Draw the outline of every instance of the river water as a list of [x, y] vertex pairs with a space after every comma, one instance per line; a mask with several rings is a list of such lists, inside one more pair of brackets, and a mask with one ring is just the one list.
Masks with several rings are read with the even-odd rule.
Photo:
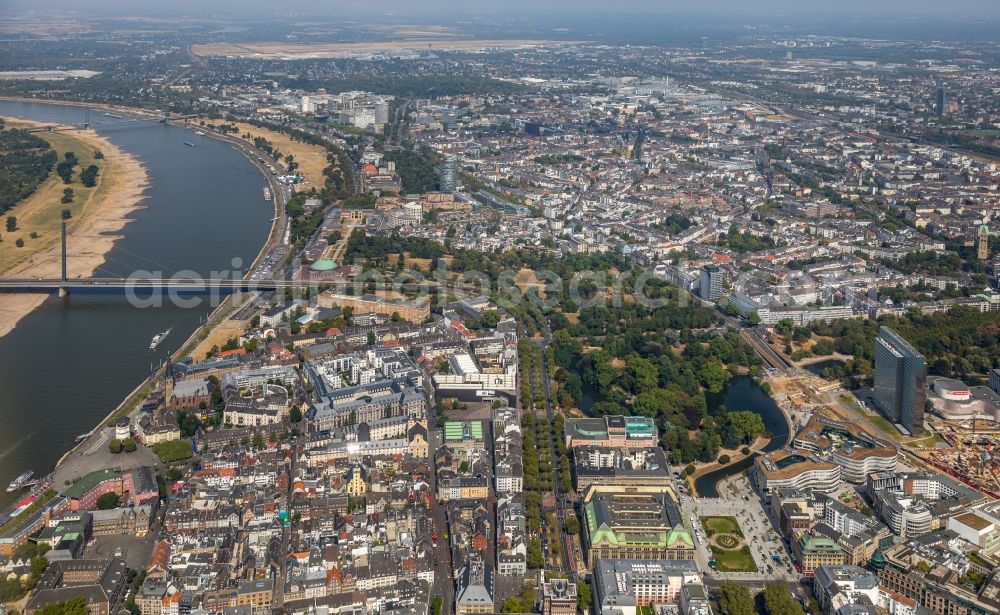
[[[196, 309], [171, 306], [137, 309], [120, 296], [74, 294], [64, 299], [50, 297], [44, 305], [23, 319], [11, 333], [0, 339], [0, 500], [4, 505], [14, 499], [1, 491], [9, 481], [26, 469], [46, 474], [80, 434], [88, 432], [150, 373], [151, 364], [157, 364], [184, 341], [211, 310], [205, 301]], [[187, 269], [201, 274], [233, 268], [233, 258], [249, 264], [267, 239], [274, 207], [263, 199], [264, 177], [244, 156], [227, 145], [178, 127], [147, 121], [105, 126], [99, 124], [122, 121], [78, 107], [0, 101], [0, 115], [45, 122], [80, 123], [89, 119], [97, 132], [145, 164], [151, 182], [142, 205], [107, 256], [97, 276], [126, 277], [138, 269], [163, 273], [166, 277]], [[155, 352], [148, 349], [152, 336], [169, 328], [171, 333]]]

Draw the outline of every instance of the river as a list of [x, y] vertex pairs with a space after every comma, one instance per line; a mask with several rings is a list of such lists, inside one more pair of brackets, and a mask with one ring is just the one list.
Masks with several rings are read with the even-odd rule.
[[[76, 294], [63, 299], [52, 296], [0, 341], [0, 489], [25, 469], [47, 474], [63, 453], [73, 446], [76, 436], [89, 431], [146, 377], [152, 367], [181, 345], [211, 310], [205, 301], [196, 309], [173, 306], [139, 309], [131, 306], [124, 297]], [[150, 182], [141, 205], [96, 274], [124, 278], [136, 270], [161, 271], [167, 276], [186, 269], [201, 273], [231, 269], [234, 257], [250, 264], [267, 238], [274, 207], [263, 199], [264, 178], [254, 165], [230, 146], [181, 128], [147, 121], [105, 126], [99, 123], [120, 121], [96, 111], [57, 105], [0, 101], [0, 115], [44, 122], [80, 123], [89, 118], [97, 132], [145, 164]], [[155, 352], [148, 349], [151, 337], [169, 328], [171, 333]], [[4, 505], [14, 498], [0, 492]]]
[[[776, 450], [785, 446], [789, 439], [789, 428], [781, 410], [770, 396], [748, 376], [737, 376], [732, 378], [720, 395], [709, 395], [707, 400], [710, 411], [722, 404], [730, 411], [749, 410], [761, 415], [766, 430], [772, 437], [762, 451], [767, 452]], [[695, 488], [700, 497], [718, 497], [717, 485], [719, 481], [750, 468], [753, 462], [753, 455], [742, 460], [696, 478]]]

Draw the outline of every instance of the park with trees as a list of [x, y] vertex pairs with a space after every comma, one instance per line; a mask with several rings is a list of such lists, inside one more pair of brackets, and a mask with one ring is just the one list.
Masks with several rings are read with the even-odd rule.
[[844, 378], [852, 386], [870, 385], [874, 374], [875, 341], [880, 326], [889, 326], [912, 344], [926, 358], [930, 374], [961, 379], [969, 384], [985, 382], [991, 369], [1000, 367], [1000, 337], [996, 334], [1000, 325], [1000, 311], [984, 312], [958, 305], [947, 311], [924, 315], [914, 309], [902, 317], [884, 316], [875, 321], [860, 319], [847, 319], [828, 323], [816, 322], [802, 328], [784, 320], [776, 324], [775, 331], [788, 351], [794, 343], [801, 344], [811, 339], [821, 338], [809, 350], [810, 356], [825, 356], [834, 352], [852, 357], [841, 366], [832, 369], [830, 375], [835, 378]]
[[[559, 329], [553, 335], [552, 346], [560, 404], [581, 407], [591, 400], [590, 415], [633, 414], [655, 418], [661, 430], [663, 446], [668, 450], [673, 463], [708, 462], [716, 459], [725, 439], [729, 449], [750, 443], [765, 431], [759, 416], [751, 412], [726, 412], [724, 407], [711, 408], [707, 397], [722, 394], [736, 367], [748, 369], [759, 364], [759, 360], [733, 330], [715, 335], [698, 332], [714, 324], [715, 316], [708, 308], [666, 306], [653, 309], [627, 304], [621, 307], [597, 307], [580, 309], [578, 324]], [[696, 429], [693, 439], [689, 432]]]
[[0, 120], [0, 213], [5, 212], [22, 200], [33, 194], [38, 187], [49, 175], [58, 158], [57, 154], [45, 140], [24, 130], [10, 128]]

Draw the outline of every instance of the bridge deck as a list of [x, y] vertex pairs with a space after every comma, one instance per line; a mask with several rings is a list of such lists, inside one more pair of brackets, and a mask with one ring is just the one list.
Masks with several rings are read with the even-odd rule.
[[[50, 293], [62, 291], [85, 290], [92, 292], [174, 292], [189, 293], [238, 292], [268, 291], [286, 289], [316, 289], [343, 286], [342, 282], [311, 280], [235, 279], [153, 279], [71, 278], [64, 280], [56, 278], [32, 279], [0, 278], [0, 293]], [[435, 280], [424, 280], [419, 282], [389, 282], [396, 289], [418, 289], [438, 286], [439, 282]]]
[[121, 279], [99, 278], [72, 278], [65, 280], [48, 278], [50, 279], [0, 279], [0, 293], [9, 292], [25, 292], [48, 293], [63, 290], [95, 290], [118, 291], [132, 290], [137, 291], [170, 291], [191, 292], [236, 291], [270, 290], [316, 286], [316, 282], [293, 280], [197, 280], [171, 279]]
[[49, 124], [27, 128], [26, 132], [54, 132], [59, 131], [82, 130], [102, 126], [111, 126], [127, 124], [144, 121], [161, 122], [160, 123], [178, 120], [184, 120], [197, 118], [199, 116], [193, 115], [171, 116], [140, 116], [136, 115], [124, 116], [119, 120], [115, 121], [87, 122], [72, 123], [66, 124]]

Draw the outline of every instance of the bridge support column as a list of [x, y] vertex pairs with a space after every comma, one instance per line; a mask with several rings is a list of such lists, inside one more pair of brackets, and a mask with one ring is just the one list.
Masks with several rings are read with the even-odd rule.
[[67, 238], [66, 223], [64, 220], [61, 224], [61, 280], [66, 283], [67, 277]]
[[[65, 285], [67, 281], [67, 228], [66, 223], [64, 220], [61, 224], [61, 276], [60, 280]], [[61, 298], [68, 296], [69, 292], [68, 288], [65, 286], [58, 287], [58, 296]]]

